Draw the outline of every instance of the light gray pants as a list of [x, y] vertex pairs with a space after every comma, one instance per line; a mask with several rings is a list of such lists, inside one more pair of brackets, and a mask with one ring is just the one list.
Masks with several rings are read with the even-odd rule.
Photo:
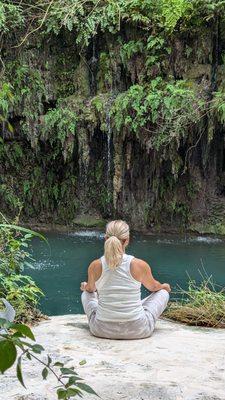
[[157, 320], [166, 307], [169, 299], [169, 294], [166, 290], [162, 289], [153, 293], [142, 300], [142, 303], [144, 311], [143, 316], [134, 321], [120, 322], [109, 322], [101, 321], [96, 318], [96, 313], [98, 305], [98, 298], [96, 292], [92, 293], [85, 291], [82, 294], [81, 298], [85, 314], [87, 315], [89, 323], [90, 330], [93, 335], [98, 337], [116, 339], [138, 339], [151, 336]]

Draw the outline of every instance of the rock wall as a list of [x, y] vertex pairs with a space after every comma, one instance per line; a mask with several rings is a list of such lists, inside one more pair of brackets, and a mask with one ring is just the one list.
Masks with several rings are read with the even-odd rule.
[[[5, 82], [10, 82], [14, 99], [9, 105], [7, 120], [13, 128], [12, 130], [4, 120], [0, 143], [0, 203], [2, 212], [12, 216], [21, 211], [21, 219], [26, 222], [73, 224], [82, 219], [81, 216], [91, 216], [99, 219], [126, 218], [135, 229], [173, 230], [180, 229], [190, 229], [205, 232], [225, 233], [225, 152], [223, 123], [216, 112], [208, 107], [195, 122], [193, 119], [182, 127], [182, 117], [191, 118], [192, 110], [180, 109], [175, 118], [180, 130], [179, 137], [168, 124], [168, 142], [163, 133], [161, 146], [152, 144], [161, 137], [159, 128], [155, 128], [157, 122], [139, 123], [135, 134], [131, 124], [136, 121], [139, 110], [135, 110], [135, 95], [128, 116], [119, 115], [118, 97], [134, 88], [144, 88], [144, 93], [148, 93], [148, 86], [160, 78], [163, 83], [181, 82], [199, 98], [206, 103], [211, 101], [215, 93], [223, 90], [225, 72], [222, 54], [225, 48], [225, 40], [220, 29], [216, 33], [214, 24], [202, 28], [201, 33], [182, 30], [165, 40], [158, 50], [152, 45], [148, 51], [139, 44], [150, 35], [127, 23], [121, 25], [119, 33], [98, 33], [82, 51], [76, 46], [76, 32], [62, 29], [58, 35], [51, 35], [43, 38], [34, 36], [18, 48], [12, 48], [15, 38], [11, 37], [11, 44], [4, 43], [3, 52], [4, 68], [2, 72]], [[142, 113], [146, 120], [152, 110], [145, 109]], [[123, 124], [118, 129], [118, 120], [124, 118]], [[142, 99], [137, 106], [144, 107]], [[130, 52], [126, 45], [132, 44]], [[128, 97], [120, 104], [124, 105]], [[146, 59], [151, 67], [146, 66]], [[162, 131], [165, 125], [162, 121]]]

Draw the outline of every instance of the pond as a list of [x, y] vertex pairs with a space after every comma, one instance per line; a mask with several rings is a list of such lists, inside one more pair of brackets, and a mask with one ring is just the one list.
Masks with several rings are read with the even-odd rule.
[[[40, 310], [49, 315], [58, 315], [83, 312], [80, 300], [80, 282], [86, 280], [87, 267], [92, 260], [101, 256], [103, 251], [104, 239], [103, 233], [96, 231], [79, 231], [68, 233], [57, 233], [53, 232], [45, 234], [50, 244], [50, 250], [44, 242], [37, 239], [33, 240], [32, 256], [35, 260], [33, 269], [26, 268], [25, 273], [31, 275], [44, 292], [45, 296], [40, 303]], [[204, 269], [208, 275], [212, 275], [215, 283], [225, 288], [225, 239], [201, 236], [196, 237], [158, 236], [146, 236], [136, 233], [131, 236], [131, 242], [126, 252], [134, 255], [145, 260], [151, 265], [154, 277], [162, 282], [169, 282], [174, 293], [178, 285], [187, 289], [188, 277], [187, 273], [194, 279], [199, 282]], [[148, 292], [143, 290], [143, 297]], [[174, 299], [178, 294], [172, 293]]]

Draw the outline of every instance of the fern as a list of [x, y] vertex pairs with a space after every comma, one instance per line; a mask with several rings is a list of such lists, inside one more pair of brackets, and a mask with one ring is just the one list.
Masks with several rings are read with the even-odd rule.
[[193, 10], [193, 3], [188, 0], [161, 0], [160, 5], [161, 13], [163, 24], [163, 25], [168, 32], [173, 32], [178, 23], [183, 17], [186, 18], [189, 13]]

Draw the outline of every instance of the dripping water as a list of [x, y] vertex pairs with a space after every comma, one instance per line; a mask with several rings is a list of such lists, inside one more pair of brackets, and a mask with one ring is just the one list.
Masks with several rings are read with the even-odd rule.
[[106, 114], [106, 119], [107, 137], [107, 188], [109, 188], [110, 184], [111, 166], [111, 122], [110, 113], [110, 109], [107, 109]]
[[[112, 152], [111, 148], [112, 149], [111, 145], [112, 141], [112, 130], [111, 117], [110, 113], [113, 100], [113, 97], [110, 97], [106, 105], [106, 114], [105, 121], [106, 125], [107, 153], [106, 158], [107, 156], [106, 175], [106, 184], [108, 196], [110, 196], [111, 191], [112, 189], [111, 180]], [[107, 207], [109, 214], [111, 209], [110, 203], [112, 202], [108, 202], [108, 207]]]

